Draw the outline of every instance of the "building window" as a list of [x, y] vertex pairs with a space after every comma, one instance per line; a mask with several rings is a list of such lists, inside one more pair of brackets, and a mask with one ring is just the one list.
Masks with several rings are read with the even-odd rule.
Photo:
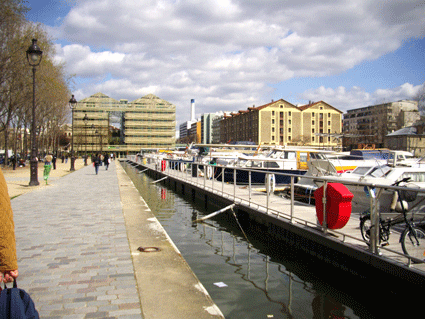
[[291, 116], [291, 111], [289, 111], [288, 114], [288, 116]]

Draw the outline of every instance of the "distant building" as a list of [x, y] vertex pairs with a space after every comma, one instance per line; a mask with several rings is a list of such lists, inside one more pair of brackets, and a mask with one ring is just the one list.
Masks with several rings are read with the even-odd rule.
[[190, 131], [189, 132], [190, 142], [197, 143], [201, 143], [201, 122], [199, 121], [195, 122], [194, 121], [191, 125]]
[[[221, 112], [211, 113], [206, 113], [202, 114], [201, 119], [201, 139], [202, 139], [201, 143], [206, 144], [208, 144], [219, 143], [220, 129], [219, 123], [217, 126], [217, 121], [220, 121], [224, 116], [225, 112], [219, 111]], [[214, 139], [214, 136], [219, 138]], [[213, 141], [216, 140], [216, 142]]]
[[385, 138], [385, 147], [394, 150], [399, 150], [411, 152], [417, 157], [421, 157], [425, 156], [425, 123], [418, 122], [417, 124], [403, 128], [387, 135]]
[[339, 148], [341, 145], [341, 140], [337, 138], [341, 134], [342, 112], [323, 101], [312, 103], [298, 107], [282, 99], [257, 107], [250, 107], [246, 110], [235, 112], [227, 116], [220, 122], [221, 142], [240, 141], [250, 141], [257, 144], [276, 145], [306, 145], [310, 146]]
[[[119, 101], [109, 97], [102, 93], [98, 93], [78, 101], [77, 105], [73, 112], [74, 134], [74, 150], [77, 152], [92, 152], [107, 151], [123, 153], [137, 153], [143, 148], [172, 148], [175, 144], [175, 117], [176, 107], [172, 104], [151, 94], [145, 96], [131, 102], [123, 99]], [[119, 144], [110, 145], [109, 142], [112, 132], [110, 128], [112, 121], [119, 121], [121, 136]]]
[[183, 123], [179, 126], [179, 139], [182, 141], [186, 141], [184, 140], [189, 139], [190, 133], [191, 125], [197, 121], [187, 121]]
[[421, 118], [418, 109], [418, 101], [403, 100], [402, 101], [392, 102], [369, 106], [361, 108], [348, 110], [344, 115], [343, 124], [344, 143], [344, 148], [348, 149], [357, 148], [363, 146], [370, 146], [378, 148], [384, 147], [385, 136], [395, 131], [407, 126], [411, 126]]
[[231, 112], [219, 112], [221, 113], [220, 115], [213, 118], [212, 120], [212, 124], [211, 143], [214, 144], [218, 144], [221, 142], [220, 135], [220, 123], [224, 118], [226, 116], [230, 116]]

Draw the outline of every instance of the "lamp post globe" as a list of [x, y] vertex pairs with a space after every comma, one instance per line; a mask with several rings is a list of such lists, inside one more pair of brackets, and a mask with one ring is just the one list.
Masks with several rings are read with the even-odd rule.
[[75, 98], [73, 94], [72, 97], [69, 101], [69, 106], [71, 110], [72, 120], [71, 127], [72, 125], [71, 140], [71, 164], [70, 171], [75, 171], [75, 162], [74, 145], [73, 140], [74, 142], [74, 121], [73, 123], [74, 117], [74, 110], [77, 104], [77, 100]]
[[36, 118], [35, 114], [36, 108], [35, 98], [36, 82], [36, 76], [35, 78], [36, 71], [36, 67], [40, 64], [42, 57], [42, 50], [38, 47], [37, 43], [37, 39], [32, 39], [32, 43], [26, 52], [26, 57], [29, 64], [32, 68], [33, 78], [33, 93], [32, 110], [31, 135], [31, 147], [30, 170], [30, 179], [29, 186], [35, 186], [39, 185], [38, 176], [38, 162], [37, 155], [38, 151], [36, 141]]

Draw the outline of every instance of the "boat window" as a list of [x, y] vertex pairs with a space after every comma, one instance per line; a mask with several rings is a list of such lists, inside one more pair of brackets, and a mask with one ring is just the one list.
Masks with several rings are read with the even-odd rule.
[[251, 162], [243, 159], [240, 159], [240, 160], [236, 162], [237, 166], [244, 167], [250, 167], [251, 164], [249, 163]]
[[279, 165], [275, 162], [265, 162], [264, 165], [265, 168], [279, 168]]
[[272, 158], [277, 158], [278, 156], [276, 151], [272, 151], [266, 156]]
[[300, 157], [299, 161], [302, 162], [307, 162], [307, 153], [303, 152], [300, 152]]
[[362, 175], [362, 176], [366, 174], [371, 168], [372, 167], [366, 166], [361, 166], [360, 168], [360, 166], [356, 168], [352, 171], [352, 174]]
[[410, 177], [411, 180], [409, 181], [414, 182], [425, 182], [425, 172], [405, 172], [402, 174], [402, 178], [409, 177]]
[[258, 168], [262, 167], [262, 165], [261, 161], [251, 161], [251, 166], [249, 167]]
[[374, 177], [382, 177], [386, 175], [391, 169], [390, 167], [386, 166], [381, 166], [383, 167], [377, 166], [378, 167], [374, 167], [374, 169], [368, 174]]

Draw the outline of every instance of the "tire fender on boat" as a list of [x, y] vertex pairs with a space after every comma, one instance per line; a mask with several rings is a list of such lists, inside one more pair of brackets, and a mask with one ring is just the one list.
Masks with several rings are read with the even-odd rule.
[[267, 175], [266, 173], [265, 186], [267, 193], [273, 193], [275, 189], [275, 174], [272, 174], [268, 173]]
[[213, 167], [208, 165], [207, 168], [206, 174], [208, 179], [212, 179], [213, 175]]

